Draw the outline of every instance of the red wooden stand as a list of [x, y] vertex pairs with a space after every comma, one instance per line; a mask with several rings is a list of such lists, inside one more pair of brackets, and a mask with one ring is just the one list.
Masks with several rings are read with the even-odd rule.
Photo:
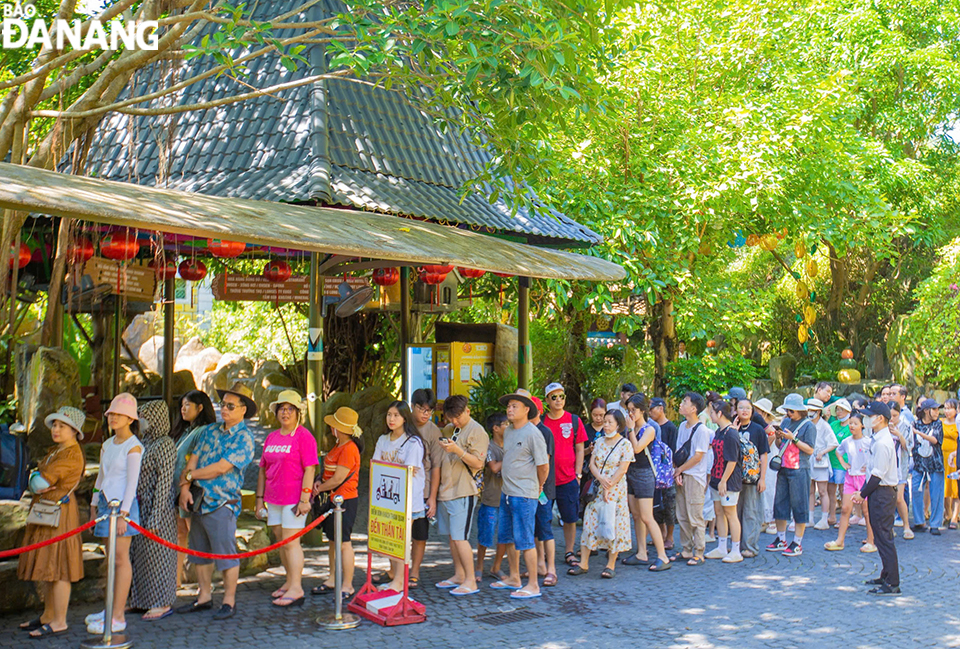
[[397, 591], [391, 590], [378, 591], [371, 581], [372, 573], [372, 552], [368, 552], [368, 561], [367, 576], [365, 584], [347, 606], [349, 611], [383, 626], [394, 626], [419, 623], [426, 620], [425, 609], [424, 605], [409, 598], [409, 566], [404, 563], [404, 589], [398, 604], [382, 609], [378, 612], [373, 612], [367, 609], [367, 603], [383, 598], [397, 595]]

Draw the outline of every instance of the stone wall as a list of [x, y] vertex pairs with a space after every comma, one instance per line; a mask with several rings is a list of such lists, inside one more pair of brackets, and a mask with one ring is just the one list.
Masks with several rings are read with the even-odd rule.
[[52, 444], [49, 430], [44, 423], [46, 416], [63, 406], [82, 407], [79, 370], [77, 363], [69, 353], [59, 348], [39, 347], [34, 350], [22, 345], [17, 351], [17, 375], [16, 394], [19, 406], [19, 419], [25, 425], [31, 458], [41, 458]]

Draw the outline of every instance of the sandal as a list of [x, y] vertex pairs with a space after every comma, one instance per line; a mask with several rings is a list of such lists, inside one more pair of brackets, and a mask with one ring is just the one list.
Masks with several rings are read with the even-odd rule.
[[952, 522], [948, 524], [948, 529], [952, 530], [956, 530], [958, 529], [958, 525], [956, 522]]
[[568, 569], [567, 574], [570, 576], [578, 576], [583, 575], [588, 573], [589, 570], [583, 569], [579, 564]]
[[552, 587], [557, 585], [557, 575], [555, 574], [549, 573], [544, 577], [543, 584], [544, 587]]
[[58, 631], [53, 630], [49, 624], [44, 624], [33, 630], [29, 635], [30, 638], [37, 639], [53, 635], [56, 635], [67, 632], [70, 628], [65, 628]]
[[19, 628], [26, 631], [31, 631], [40, 628], [43, 624], [40, 618], [36, 618], [36, 619], [25, 622], [19, 625]]
[[489, 577], [497, 581], [502, 581], [506, 576], [500, 571], [495, 571], [491, 570], [488, 574]]
[[601, 578], [608, 579], [613, 579], [615, 576], [615, 570], [608, 567], [605, 567], [601, 572]]
[[411, 576], [408, 579], [408, 587], [411, 588], [415, 588], [419, 586], [419, 581], [420, 583], [419, 577], [415, 577]]
[[668, 561], [664, 561], [658, 558], [657, 558], [652, 565], [649, 566], [648, 570], [654, 572], [664, 571], [665, 570], [670, 569], [672, 564]]
[[174, 611], [172, 607], [166, 607], [164, 611], [163, 608], [156, 609], [150, 609], [145, 613], [143, 614], [141, 619], [145, 621], [156, 621], [172, 615]]
[[644, 560], [637, 558], [635, 554], [631, 554], [631, 555], [621, 560], [622, 565], [632, 566], [649, 565], [649, 560]]
[[389, 574], [384, 572], [374, 574], [371, 578], [371, 583], [379, 585], [389, 583], [392, 579]]
[[691, 557], [687, 562], [687, 566], [700, 566], [705, 563], [705, 559], [702, 557]]
[[684, 561], [688, 561], [694, 557], [690, 556], [685, 556], [682, 552], [678, 552], [669, 558], [671, 562]]
[[569, 566], [579, 565], [579, 560], [577, 559], [577, 555], [573, 552], [568, 552], [565, 554], [564, 561]]

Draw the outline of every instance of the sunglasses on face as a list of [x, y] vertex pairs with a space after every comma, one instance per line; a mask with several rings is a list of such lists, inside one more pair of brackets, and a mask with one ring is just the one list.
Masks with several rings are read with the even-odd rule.
[[225, 409], [231, 412], [240, 407], [244, 407], [244, 404], [240, 403], [232, 403], [221, 401], [219, 405], [221, 409]]
[[549, 400], [556, 401], [565, 400], [566, 396], [565, 394], [561, 393], [559, 394], [554, 394], [549, 396]]

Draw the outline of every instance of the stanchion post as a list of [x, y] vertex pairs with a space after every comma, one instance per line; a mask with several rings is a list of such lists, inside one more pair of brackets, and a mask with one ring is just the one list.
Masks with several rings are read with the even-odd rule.
[[117, 526], [119, 515], [119, 509], [121, 504], [119, 500], [112, 500], [109, 504], [109, 527], [107, 560], [108, 566], [105, 600], [104, 621], [104, 631], [101, 639], [81, 642], [81, 649], [125, 649], [131, 647], [132, 643], [124, 633], [113, 634], [112, 627], [112, 613], [114, 605], [115, 563], [116, 557]]
[[343, 604], [342, 592], [343, 580], [342, 549], [342, 532], [343, 496], [335, 495], [332, 499], [334, 506], [334, 537], [335, 549], [334, 553], [336, 566], [334, 570], [335, 590], [335, 604], [334, 613], [322, 616], [317, 619], [317, 623], [324, 628], [330, 630], [342, 630], [356, 628], [360, 622], [360, 617], [349, 613], [343, 614], [342, 610]]

